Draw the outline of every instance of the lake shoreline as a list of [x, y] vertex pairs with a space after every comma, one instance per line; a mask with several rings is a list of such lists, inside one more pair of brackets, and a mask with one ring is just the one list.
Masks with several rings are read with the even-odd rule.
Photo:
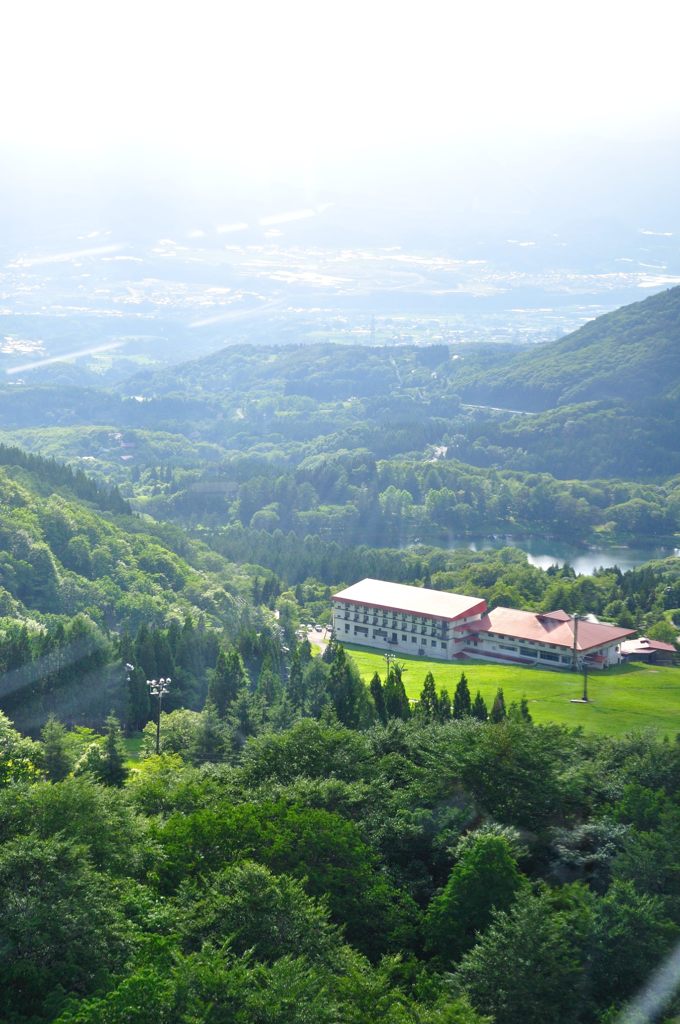
[[546, 536], [493, 534], [487, 536], [473, 535], [461, 535], [444, 539], [438, 544], [425, 544], [416, 540], [408, 547], [439, 547], [448, 550], [492, 551], [510, 547], [515, 548], [526, 554], [530, 563], [543, 570], [555, 565], [562, 567], [567, 564], [573, 568], [577, 575], [591, 575], [598, 568], [617, 567], [623, 571], [633, 569], [652, 561], [673, 557], [680, 557], [680, 541], [676, 538], [665, 538], [649, 544], [636, 545], [626, 542], [607, 544], [567, 542]]

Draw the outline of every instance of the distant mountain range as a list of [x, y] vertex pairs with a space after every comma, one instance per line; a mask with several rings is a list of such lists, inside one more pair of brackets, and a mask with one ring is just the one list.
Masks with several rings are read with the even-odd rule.
[[680, 473], [680, 286], [597, 318], [563, 339], [538, 345], [456, 344], [379, 346], [334, 344], [328, 341], [299, 345], [239, 344], [174, 367], [148, 367], [110, 387], [76, 386], [68, 373], [53, 365], [4, 387], [0, 407], [0, 439], [69, 460], [125, 486], [131, 471], [162, 463], [198, 467], [231, 453], [270, 450], [295, 463], [312, 454], [364, 448], [376, 458], [431, 458], [430, 445], [463, 462], [487, 468], [548, 472], [561, 479], [617, 478], [659, 481]]

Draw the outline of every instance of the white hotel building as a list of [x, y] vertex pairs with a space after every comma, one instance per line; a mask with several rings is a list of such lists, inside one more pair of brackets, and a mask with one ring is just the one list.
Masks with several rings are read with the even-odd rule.
[[636, 631], [587, 620], [576, 621], [563, 610], [541, 614], [499, 607], [489, 612], [484, 599], [371, 579], [365, 579], [332, 596], [333, 633], [338, 641], [406, 654], [449, 660], [463, 658], [555, 668], [569, 668], [576, 660], [593, 668], [602, 668], [621, 662], [620, 643]]

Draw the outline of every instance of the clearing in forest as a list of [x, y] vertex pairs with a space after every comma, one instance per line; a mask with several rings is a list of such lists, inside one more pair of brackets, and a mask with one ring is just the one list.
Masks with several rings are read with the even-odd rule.
[[[408, 697], [418, 699], [426, 673], [432, 671], [438, 691], [444, 686], [452, 697], [461, 674], [465, 672], [473, 700], [478, 689], [490, 708], [498, 687], [502, 687], [507, 705], [526, 696], [535, 723], [543, 724], [551, 722], [617, 736], [633, 730], [652, 729], [672, 739], [680, 730], [680, 668], [631, 663], [588, 674], [588, 690], [591, 703], [575, 704], [569, 701], [582, 695], [584, 677], [574, 673], [479, 662], [471, 660], [446, 662], [415, 657], [396, 657], [404, 668], [403, 679]], [[376, 670], [385, 679], [386, 662], [383, 653], [352, 645], [345, 645], [367, 684]]]

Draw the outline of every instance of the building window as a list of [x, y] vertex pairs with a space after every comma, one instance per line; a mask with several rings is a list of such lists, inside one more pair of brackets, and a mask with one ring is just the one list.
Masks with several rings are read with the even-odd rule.
[[547, 651], [540, 651], [539, 656], [541, 659], [556, 662], [560, 660], [560, 656], [554, 653]]
[[441, 644], [441, 648], [444, 649], [446, 649], [447, 646], [446, 643], [442, 642]]
[[417, 638], [414, 636], [411, 639], [413, 644], [417, 642]]
[[401, 640], [405, 642], [408, 639], [406, 634], [402, 634], [401, 639]]
[[436, 647], [437, 643], [437, 641], [435, 640], [431, 640], [431, 645], [432, 647]]
[[533, 658], [537, 657], [537, 653], [535, 649], [524, 647], [520, 647], [520, 654], [523, 656]]

